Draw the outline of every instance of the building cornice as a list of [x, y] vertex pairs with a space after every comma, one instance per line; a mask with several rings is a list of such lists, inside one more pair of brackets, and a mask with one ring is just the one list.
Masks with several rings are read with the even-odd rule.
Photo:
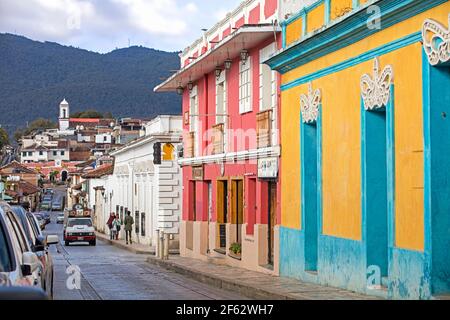
[[[350, 14], [336, 20], [332, 21], [323, 28], [315, 33], [307, 35], [302, 39], [291, 44], [264, 62], [270, 66], [273, 70], [276, 70], [283, 74], [291, 70], [355, 43], [387, 28], [423, 12], [446, 2], [448, 0], [419, 1], [414, 0], [380, 0], [366, 3]], [[381, 24], [381, 28], [369, 28], [367, 24], [370, 17], [367, 12], [367, 7], [376, 4], [380, 11], [379, 17]]]
[[212, 155], [190, 158], [185, 158], [178, 160], [178, 164], [182, 166], [192, 166], [206, 164], [216, 164], [232, 162], [255, 159], [271, 157], [279, 157], [281, 153], [281, 146], [277, 145], [272, 147], [248, 150]]

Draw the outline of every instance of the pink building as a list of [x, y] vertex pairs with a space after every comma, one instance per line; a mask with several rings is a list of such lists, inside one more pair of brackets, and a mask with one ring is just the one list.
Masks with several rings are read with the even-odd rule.
[[183, 96], [184, 142], [183, 157], [179, 162], [183, 169], [183, 196], [182, 219], [180, 234], [180, 252], [182, 256], [192, 257], [269, 273], [278, 274], [278, 226], [280, 222], [280, 192], [279, 167], [280, 145], [279, 137], [280, 121], [280, 77], [262, 62], [276, 52], [281, 46], [281, 29], [278, 24], [285, 12], [299, 8], [279, 8], [286, 1], [272, 0], [254, 0], [244, 2], [224, 19], [204, 33], [202, 37], [181, 53], [181, 69], [154, 90], [158, 92], [176, 91]]

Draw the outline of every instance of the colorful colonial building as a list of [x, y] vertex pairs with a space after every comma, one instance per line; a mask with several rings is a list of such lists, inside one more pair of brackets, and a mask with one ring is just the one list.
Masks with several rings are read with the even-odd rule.
[[285, 1], [271, 0], [246, 0], [224, 19], [204, 33], [203, 37], [184, 50], [181, 55], [181, 69], [158, 87], [154, 91], [176, 91], [183, 96], [184, 146], [183, 157], [179, 162], [183, 168], [183, 216], [180, 233], [180, 255], [271, 273], [278, 274], [278, 225], [280, 221], [280, 200], [279, 159], [280, 153], [279, 132], [280, 126], [279, 75], [261, 62], [275, 53], [281, 45], [281, 30], [278, 23], [284, 12], [299, 8], [292, 4], [281, 8]]
[[280, 255], [280, 275], [392, 298], [427, 298], [450, 292], [450, 117], [450, 52], [449, 31], [450, 1], [375, 0], [371, 1], [339, 0], [319, 0], [281, 23], [283, 48], [266, 62], [281, 75], [281, 141], [282, 145]]

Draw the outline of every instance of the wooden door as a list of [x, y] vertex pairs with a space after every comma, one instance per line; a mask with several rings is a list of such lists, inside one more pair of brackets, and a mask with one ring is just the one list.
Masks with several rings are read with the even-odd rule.
[[274, 227], [276, 223], [276, 214], [277, 192], [276, 183], [272, 182], [269, 182], [268, 191], [269, 206], [268, 207], [268, 260], [269, 264], [273, 264], [274, 258], [273, 260], [274, 252]]

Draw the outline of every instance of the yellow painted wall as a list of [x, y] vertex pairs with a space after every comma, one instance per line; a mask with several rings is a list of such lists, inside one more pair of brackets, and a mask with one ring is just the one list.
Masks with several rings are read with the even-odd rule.
[[[369, 61], [334, 74], [313, 81], [313, 88], [322, 88], [323, 102], [323, 230], [325, 234], [354, 239], [361, 239], [360, 158], [360, 114], [359, 81], [362, 74], [372, 73], [373, 61]], [[422, 48], [418, 43], [380, 57], [381, 67], [391, 63], [394, 67], [395, 79], [395, 156], [396, 160], [395, 169], [396, 200], [395, 215], [395, 239], [397, 247], [415, 250], [423, 250], [424, 244], [423, 187], [423, 161], [422, 77], [421, 73], [422, 57]], [[299, 119], [299, 95], [305, 91], [305, 85], [286, 90], [282, 94], [282, 166], [282, 224], [286, 226], [294, 225], [300, 219], [298, 215], [300, 204], [294, 199], [300, 196], [300, 178], [292, 179], [293, 167], [300, 168]], [[282, 76], [282, 82], [286, 83], [361, 54], [367, 51], [421, 30], [423, 21], [430, 17], [446, 25], [450, 8], [450, 2], [446, 3], [373, 35], [359, 42], [293, 70]], [[286, 141], [289, 141], [289, 150], [286, 150]]]
[[281, 173], [281, 207], [281, 225], [291, 228], [300, 228], [301, 224], [300, 189], [301, 182], [300, 171], [300, 100], [296, 90], [282, 91], [281, 98], [284, 104], [281, 110], [281, 121], [283, 125], [281, 132], [281, 142], [282, 146], [281, 153], [281, 158], [283, 162]]
[[307, 14], [307, 33], [309, 33], [313, 31], [322, 27], [325, 23], [325, 7], [323, 3], [315, 8]]
[[393, 62], [396, 81], [395, 90], [395, 185], [395, 243], [397, 247], [423, 251], [424, 247], [424, 162], [422, 92], [422, 49], [420, 44], [415, 44], [409, 47], [394, 52], [389, 55], [389, 63]]
[[302, 24], [303, 26], [302, 18], [299, 18], [290, 24], [286, 27], [286, 45], [288, 45], [292, 43], [301, 39], [302, 35]]
[[351, 11], [352, 9], [353, 1], [351, 0], [331, 0], [330, 3], [330, 17], [332, 20], [337, 18], [341, 16], [347, 12], [348, 10]]

